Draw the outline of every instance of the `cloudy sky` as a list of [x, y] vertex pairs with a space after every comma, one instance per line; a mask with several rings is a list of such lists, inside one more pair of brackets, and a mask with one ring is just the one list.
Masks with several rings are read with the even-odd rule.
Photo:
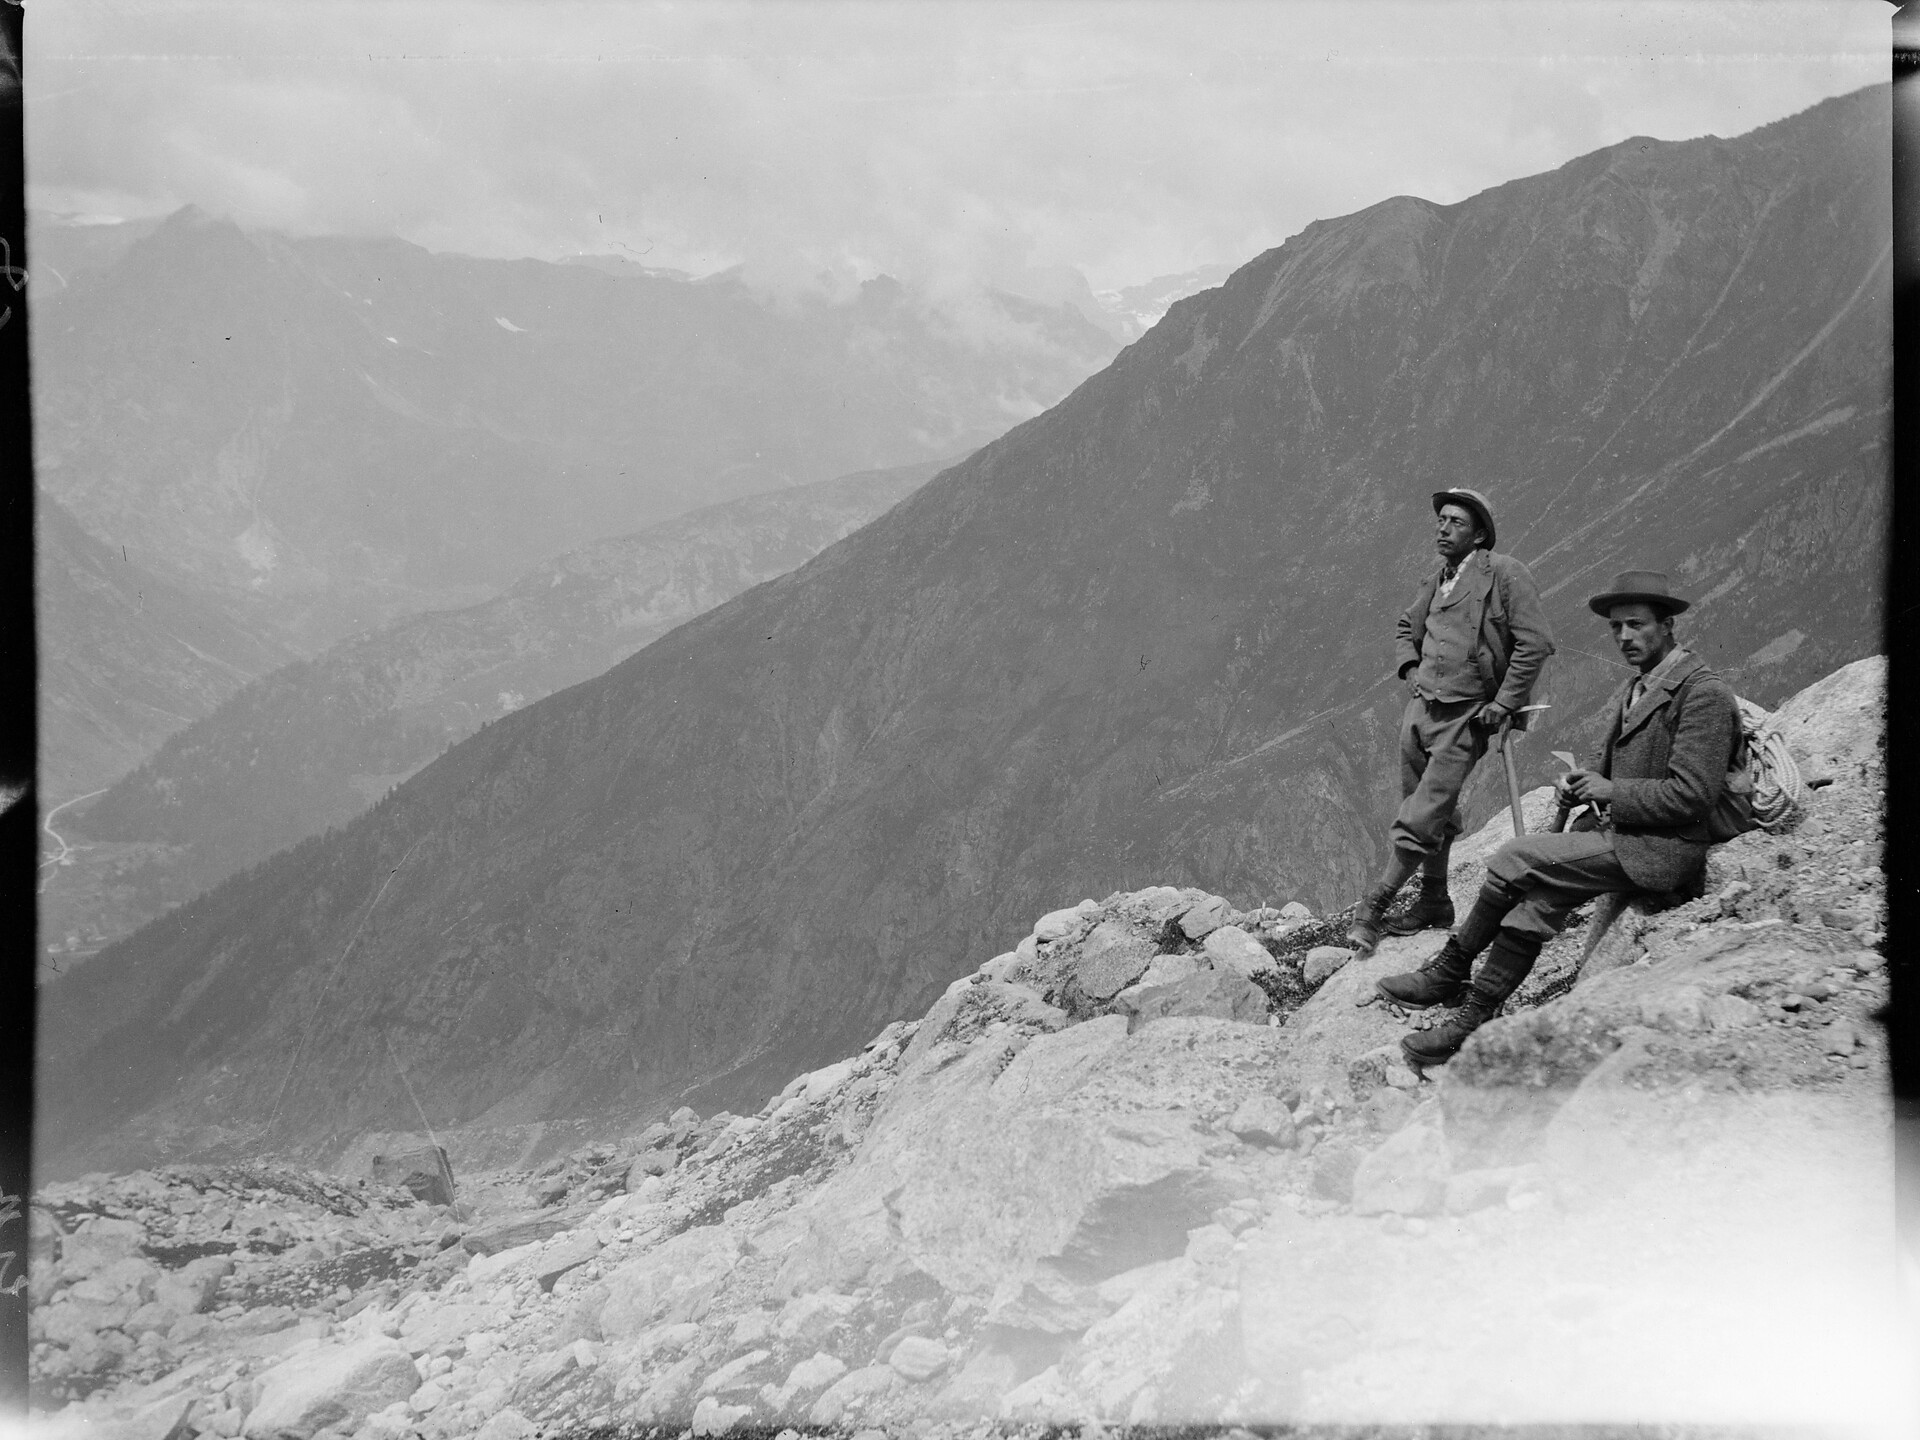
[[189, 201], [247, 224], [298, 232], [395, 233], [431, 248], [505, 257], [606, 250], [698, 273], [741, 262], [770, 280], [857, 279], [882, 271], [927, 283], [1002, 278], [1028, 267], [1075, 266], [1104, 288], [1216, 261], [1243, 261], [1315, 220], [1408, 192], [1445, 203], [1631, 136], [1733, 135], [1888, 75], [1884, 0], [1629, 0], [1414, 0], [950, 3], [883, 0], [878, 3], [581, 3], [42, 0], [27, 14], [29, 202], [45, 210], [121, 217], [165, 212]]

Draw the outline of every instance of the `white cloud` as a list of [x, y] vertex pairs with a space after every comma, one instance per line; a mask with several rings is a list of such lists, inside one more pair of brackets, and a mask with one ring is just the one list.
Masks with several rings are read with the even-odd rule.
[[738, 262], [779, 285], [889, 272], [933, 284], [1071, 264], [1105, 287], [1259, 251], [1316, 219], [1407, 192], [1446, 202], [1632, 135], [1733, 134], [1886, 76], [1887, 8], [1878, 1], [1737, 3], [1335, 3], [559, 4], [76, 3], [36, 15], [28, 35], [30, 199], [49, 208], [159, 212], [189, 201], [248, 223], [311, 232], [397, 233], [433, 248], [499, 255], [610, 251], [695, 272]]

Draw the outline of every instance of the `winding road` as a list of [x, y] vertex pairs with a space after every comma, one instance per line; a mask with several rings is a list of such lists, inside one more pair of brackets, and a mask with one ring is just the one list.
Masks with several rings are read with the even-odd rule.
[[[76, 850], [53, 827], [53, 820], [65, 808], [105, 792], [105, 787], [63, 802], [47, 812], [43, 819], [43, 830], [58, 848], [57, 852], [43, 858], [41, 862], [42, 869], [55, 869], [70, 862], [69, 858]], [[40, 893], [44, 893], [53, 876], [49, 872], [42, 879], [38, 888]]]

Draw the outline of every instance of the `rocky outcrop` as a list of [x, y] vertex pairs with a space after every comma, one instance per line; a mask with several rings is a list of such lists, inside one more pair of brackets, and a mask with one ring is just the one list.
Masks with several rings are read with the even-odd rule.
[[[406, 1190], [282, 1169], [163, 1171], [47, 1188], [33, 1210], [35, 1385], [51, 1433], [519, 1440], [599, 1426], [664, 1425], [708, 1436], [787, 1426], [955, 1437], [992, 1425], [1508, 1423], [1861, 1421], [1890, 1400], [1881, 1256], [1891, 1235], [1879, 834], [1882, 664], [1846, 668], [1781, 709], [1814, 788], [1797, 823], [1716, 850], [1718, 894], [1622, 920], [1633, 952], [1582, 980], [1586, 918], [1546, 950], [1535, 979], [1444, 1068], [1423, 1079], [1397, 1059], [1407, 1020], [1363, 999], [1376, 971], [1417, 960], [1440, 936], [1393, 939], [1308, 986], [1309, 960], [1341, 919], [1236, 908], [1218, 896], [1160, 886], [1050, 912], [1019, 943], [953, 985], [919, 1021], [890, 1024], [857, 1054], [795, 1076], [750, 1116], [688, 1112], [524, 1170], [463, 1170], [459, 1206], [431, 1205]], [[1262, 950], [1260, 1016], [1146, 1015], [1123, 1000], [1155, 975], [1239, 976], [1206, 941], [1231, 930]], [[1456, 848], [1459, 892], [1508, 828], [1503, 815]], [[1087, 983], [1147, 939], [1155, 952], [1129, 988]], [[1782, 890], [1729, 887], [1769, 866], [1790, 879]], [[1830, 924], [1845, 886], [1851, 926]]]

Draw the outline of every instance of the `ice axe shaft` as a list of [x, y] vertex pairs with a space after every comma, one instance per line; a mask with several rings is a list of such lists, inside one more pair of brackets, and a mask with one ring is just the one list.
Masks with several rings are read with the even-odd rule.
[[1501, 725], [1498, 739], [1507, 780], [1514, 833], [1516, 838], [1526, 835], [1522, 797], [1513, 750], [1514, 737], [1518, 731], [1524, 729], [1533, 715], [1550, 707], [1544, 704], [1524, 706]]
[[[1556, 808], [1556, 813], [1550, 828], [1550, 833], [1563, 833], [1574, 805], [1570, 797], [1565, 796], [1563, 792]], [[1578, 766], [1577, 758], [1570, 752], [1558, 751], [1552, 753], [1553, 757], [1561, 762], [1570, 771]]]
[[1510, 726], [1503, 725], [1500, 734], [1500, 748], [1504, 765], [1509, 793], [1513, 827], [1516, 838], [1526, 834], [1521, 792], [1513, 752], [1514, 733]]

